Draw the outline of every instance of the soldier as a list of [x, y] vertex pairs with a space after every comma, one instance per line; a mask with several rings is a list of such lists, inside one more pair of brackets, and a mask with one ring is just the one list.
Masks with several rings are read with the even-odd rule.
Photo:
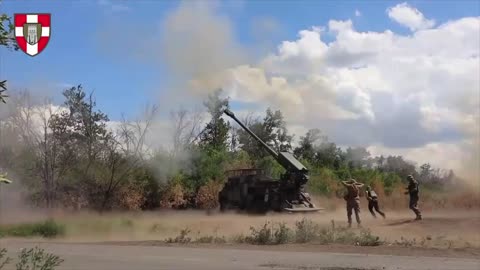
[[363, 185], [362, 183], [358, 183], [355, 179], [351, 179], [348, 181], [342, 181], [342, 183], [347, 189], [347, 194], [343, 197], [346, 201], [347, 215], [348, 219], [349, 227], [351, 227], [352, 219], [352, 210], [355, 211], [355, 215], [357, 223], [359, 227], [361, 226], [360, 213], [360, 202], [359, 193], [360, 195], [359, 189], [364, 186]]
[[374, 208], [376, 212], [377, 212], [384, 218], [386, 217], [384, 213], [383, 212], [379, 210], [378, 199], [378, 197], [374, 190], [372, 190], [370, 186], [367, 186], [366, 191], [366, 195], [368, 202], [368, 208], [372, 215], [376, 218], [376, 215], [374, 211], [373, 212]]
[[406, 179], [410, 182], [406, 190], [405, 194], [409, 194], [410, 198], [409, 204], [409, 208], [416, 214], [416, 219], [414, 220], [421, 220], [422, 218], [421, 213], [418, 207], [419, 193], [418, 183], [414, 178], [412, 175], [408, 175]]

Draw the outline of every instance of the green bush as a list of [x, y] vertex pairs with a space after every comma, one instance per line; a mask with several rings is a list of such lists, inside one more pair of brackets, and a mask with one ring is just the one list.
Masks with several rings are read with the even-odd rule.
[[312, 241], [318, 238], [320, 227], [316, 224], [312, 222], [312, 221], [305, 218], [304, 217], [301, 221], [297, 221], [296, 223], [295, 238], [295, 242], [298, 243], [307, 243]]
[[321, 227], [313, 222], [304, 218], [300, 221], [296, 222], [295, 239], [296, 243], [306, 243], [333, 244], [331, 243], [344, 244], [366, 246], [374, 246], [381, 245], [382, 243], [377, 236], [372, 235], [369, 230], [361, 230], [359, 234], [345, 227], [337, 227], [332, 219], [330, 227]]
[[16, 270], [52, 270], [61, 264], [64, 260], [57, 256], [46, 252], [42, 249], [36, 247], [29, 249], [22, 249], [22, 250], [19, 256], [19, 261], [16, 265]]
[[209, 243], [222, 244], [227, 242], [226, 238], [222, 236], [216, 236], [218, 235], [210, 236], [212, 235], [200, 236], [198, 237], [194, 240], [189, 236], [191, 232], [190, 229], [186, 228], [180, 231], [179, 235], [178, 235], [174, 238], [168, 238], [163, 241], [166, 243], [181, 243], [179, 244], [197, 243], [204, 244]]
[[290, 242], [292, 238], [292, 233], [291, 229], [287, 227], [285, 223], [279, 223], [277, 228], [274, 228], [273, 243], [276, 244], [284, 244]]
[[11, 258], [7, 257], [6, 256], [7, 250], [5, 248], [1, 248], [3, 249], [0, 249], [0, 269], [4, 269], [2, 268], [7, 264], [11, 262]]
[[361, 231], [359, 236], [357, 236], [357, 240], [356, 244], [360, 246], [378, 246], [384, 243], [380, 240], [378, 236], [375, 236], [371, 234], [370, 230], [366, 229]]
[[36, 223], [31, 223], [15, 225], [6, 226], [0, 227], [0, 236], [26, 237], [30, 237], [39, 236], [47, 238], [51, 238], [59, 236], [63, 236], [65, 233], [65, 229], [64, 225], [58, 224], [54, 220], [50, 219], [44, 222]]
[[246, 243], [246, 239], [245, 235], [241, 234], [236, 234], [229, 238], [230, 242], [240, 244], [244, 244]]
[[[18, 261], [15, 268], [17, 270], [53, 270], [62, 263], [65, 261], [59, 257], [47, 252], [40, 248], [36, 247], [34, 248], [26, 249], [22, 249], [18, 257]], [[7, 251], [6, 249], [0, 249], [0, 269], [4, 269], [2, 268], [13, 261], [8, 257], [4, 258]]]
[[252, 244], [263, 245], [280, 244], [284, 244], [290, 242], [292, 238], [292, 233], [291, 229], [287, 227], [285, 223], [271, 224], [270, 222], [266, 222], [265, 224], [258, 229], [250, 226], [251, 235], [246, 237], [244, 242]]
[[191, 238], [188, 236], [190, 233], [191, 232], [190, 229], [186, 228], [181, 230], [179, 235], [174, 238], [169, 238], [164, 241], [167, 243], [180, 243], [184, 244], [189, 243], [191, 242]]
[[261, 228], [257, 229], [253, 227], [250, 227], [251, 233], [251, 235], [246, 237], [246, 242], [248, 243], [264, 245], [272, 243], [271, 242], [272, 234], [272, 230], [270, 225], [267, 221]]
[[227, 242], [228, 241], [224, 238], [226, 237], [212, 236], [202, 236], [195, 239], [194, 243], [204, 243], [204, 244], [208, 243], [223, 244]]
[[[325, 245], [328, 244], [341, 244], [363, 246], [377, 246], [383, 244], [377, 236], [373, 236], [369, 230], [363, 229], [358, 233], [346, 227], [337, 227], [334, 221], [331, 222], [331, 226], [322, 227], [308, 219], [304, 218], [300, 221], [297, 221], [294, 231], [284, 223], [274, 223], [266, 222], [258, 228], [250, 227], [250, 234], [246, 236], [242, 234], [231, 237], [229, 241], [235, 243], [244, 243], [256, 245], [277, 245], [291, 243], [313, 243]], [[167, 243], [181, 243], [185, 244], [192, 243], [217, 243], [219, 244], [227, 242], [226, 238], [215, 235], [213, 236], [201, 236], [194, 240], [189, 237], [190, 229], [180, 230], [180, 234], [174, 238], [169, 238], [164, 241]]]

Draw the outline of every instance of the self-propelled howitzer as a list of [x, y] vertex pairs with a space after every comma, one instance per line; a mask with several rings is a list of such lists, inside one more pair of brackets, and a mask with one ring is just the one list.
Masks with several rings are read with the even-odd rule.
[[253, 169], [229, 171], [235, 173], [228, 178], [227, 182], [222, 190], [219, 194], [220, 210], [235, 208], [249, 211], [264, 212], [269, 210], [280, 211], [316, 211], [321, 209], [315, 207], [311, 200], [309, 195], [305, 191], [305, 185], [308, 181], [308, 169], [302, 164], [290, 152], [276, 152], [240, 121], [230, 110], [227, 109], [223, 112], [234, 120], [248, 133], [284, 168], [286, 172], [282, 174], [280, 179], [273, 179], [265, 175], [259, 170]]

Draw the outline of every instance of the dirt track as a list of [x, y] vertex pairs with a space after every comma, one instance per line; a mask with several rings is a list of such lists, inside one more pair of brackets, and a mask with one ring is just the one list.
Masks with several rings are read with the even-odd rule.
[[[363, 225], [377, 235], [390, 241], [405, 241], [404, 245], [390, 245], [374, 247], [303, 245], [257, 246], [232, 244], [218, 245], [197, 245], [168, 247], [159, 240], [178, 235], [179, 229], [188, 228], [200, 235], [218, 235], [231, 236], [240, 233], [248, 233], [249, 227], [262, 225], [265, 221], [284, 222], [294, 227], [295, 222], [305, 217], [328, 227], [333, 219], [338, 226], [345, 226], [345, 212], [341, 211], [302, 215], [284, 215], [250, 216], [234, 214], [218, 214], [208, 215], [200, 211], [138, 213], [134, 214], [109, 214], [100, 216], [88, 213], [71, 215], [55, 213], [56, 219], [67, 225], [67, 234], [65, 238], [53, 241], [6, 239], [0, 240], [0, 247], [6, 247], [11, 252], [27, 246], [39, 245], [65, 259], [64, 269], [166, 269], [170, 270], [181, 269], [209, 270], [214, 269], [283, 269], [322, 270], [420, 269], [476, 269], [480, 269], [480, 234], [478, 230], [480, 226], [480, 212], [474, 211], [425, 212], [423, 221], [413, 222], [411, 212], [387, 212], [387, 219], [375, 219], [367, 213], [362, 212]], [[415, 238], [422, 248], [410, 247], [409, 242]]]
[[[85, 242], [100, 241], [134, 241], [163, 240], [168, 237], [176, 237], [183, 228], [190, 228], [192, 237], [203, 235], [233, 236], [250, 233], [249, 226], [259, 227], [267, 221], [274, 222], [286, 222], [291, 228], [295, 228], [295, 222], [305, 217], [324, 226], [331, 226], [332, 219], [337, 226], [346, 226], [346, 220], [345, 211], [340, 211], [311, 214], [288, 214], [260, 216], [252, 216], [233, 214], [219, 214], [207, 215], [201, 211], [154, 212], [150, 213], [126, 214], [110, 214], [101, 216], [90, 214], [61, 215], [56, 218], [63, 223], [67, 224], [67, 235], [65, 241]], [[480, 226], [480, 212], [472, 211], [426, 212], [422, 221], [412, 222], [413, 214], [407, 211], [393, 213], [387, 211], [387, 219], [375, 219], [368, 213], [362, 212], [363, 227], [371, 229], [372, 233], [390, 242], [399, 241], [406, 245], [415, 239], [416, 243], [426, 247], [449, 248], [480, 247], [480, 234], [478, 230]]]
[[[235, 270], [262, 270], [273, 269], [284, 270], [288, 269], [295, 270], [378, 270], [382, 269], [389, 270], [424, 270], [428, 269], [443, 270], [480, 270], [480, 260], [465, 258], [379, 255], [347, 253], [312, 252], [300, 251], [275, 251], [254, 249], [254, 250], [226, 248], [194, 248], [184, 247], [130, 246], [95, 244], [74, 244], [42, 243], [38, 244], [48, 251], [60, 255], [66, 262], [58, 269], [84, 270], [88, 269], [115, 270], [148, 270], [152, 269], [179, 270], [193, 269], [198, 270], [224, 270], [228, 269]], [[0, 241], [1, 246], [6, 246], [11, 250], [17, 250], [23, 247], [35, 245], [31, 243], [11, 241]]]
[[[259, 227], [268, 221], [273, 222], [285, 222], [290, 228], [295, 228], [295, 222], [305, 218], [309, 219], [323, 226], [330, 226], [333, 220], [337, 226], [346, 226], [346, 214], [342, 208], [336, 211], [306, 214], [270, 214], [266, 216], [252, 216], [229, 213], [225, 214], [214, 213], [208, 216], [204, 211], [170, 211], [134, 213], [110, 214], [101, 215], [89, 213], [54, 213], [53, 217], [67, 226], [67, 234], [64, 241], [82, 241], [86, 242], [99, 241], [132, 241], [163, 240], [168, 237], [176, 237], [181, 230], [187, 228], [191, 230], [191, 236], [195, 237], [199, 235], [216, 235], [229, 237], [241, 234], [250, 234], [250, 226]], [[414, 239], [417, 243], [427, 247], [449, 248], [480, 247], [480, 211], [476, 210], [440, 211], [424, 211], [424, 221], [411, 222], [414, 216], [410, 211], [395, 212], [387, 211], [387, 219], [373, 218], [368, 211], [362, 210], [361, 215], [363, 226], [370, 229], [373, 234], [391, 242], [399, 241], [407, 244]], [[0, 223], [14, 223], [45, 219], [45, 214], [40, 212], [4, 211]]]

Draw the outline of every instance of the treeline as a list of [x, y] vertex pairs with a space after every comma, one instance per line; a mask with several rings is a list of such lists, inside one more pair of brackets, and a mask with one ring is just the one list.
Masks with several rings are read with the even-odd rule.
[[[135, 121], [122, 120], [112, 127], [108, 116], [96, 108], [95, 98], [79, 85], [63, 91], [64, 103], [59, 107], [52, 106], [49, 100], [39, 103], [34, 101], [28, 91], [11, 93], [6, 105], [0, 105], [0, 167], [7, 171], [12, 180], [19, 179], [26, 188], [28, 197], [33, 204], [44, 207], [67, 207], [77, 209], [88, 208], [102, 211], [114, 209], [199, 208], [216, 208], [218, 192], [225, 180], [225, 171], [243, 168], [261, 168], [273, 176], [277, 176], [284, 171], [269, 154], [248, 134], [243, 130], [231, 125], [223, 116], [223, 109], [229, 108], [229, 100], [221, 97], [221, 90], [214, 92], [203, 102], [209, 117], [206, 124], [202, 122], [201, 112], [181, 110], [171, 112], [172, 148], [168, 151], [149, 145], [147, 138], [156, 136], [150, 132], [159, 108], [147, 105], [142, 119]], [[437, 186], [452, 182], [455, 176], [451, 170], [447, 172], [433, 169], [427, 163], [418, 168], [400, 156], [374, 157], [364, 148], [340, 148], [317, 129], [311, 130], [299, 138], [298, 147], [293, 147], [294, 136], [288, 132], [282, 113], [268, 109], [263, 117], [246, 116], [243, 120], [247, 126], [276, 151], [291, 151], [312, 171], [308, 187], [310, 193], [329, 197], [336, 196], [341, 197], [343, 190], [339, 184], [341, 180], [352, 177], [381, 189], [381, 193], [388, 195], [401, 185], [408, 174], [413, 174], [422, 182]]]

